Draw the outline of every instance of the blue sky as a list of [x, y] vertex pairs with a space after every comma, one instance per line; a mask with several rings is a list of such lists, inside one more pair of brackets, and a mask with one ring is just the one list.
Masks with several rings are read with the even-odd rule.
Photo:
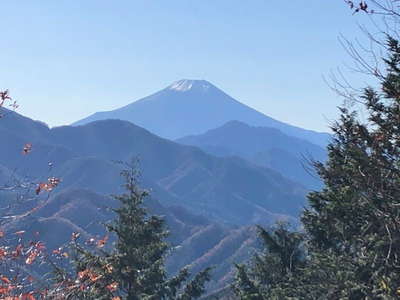
[[[323, 76], [328, 76], [331, 71], [352, 61], [337, 40], [340, 34], [352, 39], [359, 35], [358, 22], [365, 22], [364, 17], [352, 15], [342, 0], [297, 0], [279, 1], [257, 0], [242, 1], [234, 0], [87, 0], [83, 1], [47, 0], [35, 0], [2, 1], [0, 24], [2, 44], [0, 51], [0, 89], [8, 88], [20, 105], [19, 112], [34, 119], [42, 120], [52, 127], [71, 123], [92, 113], [117, 108], [162, 89], [174, 81], [185, 78], [208, 80], [238, 100], [274, 118], [306, 128], [322, 131], [326, 131], [329, 121], [337, 116], [337, 107], [343, 101], [324, 83]], [[362, 81], [354, 74], [350, 74], [358, 85]]]

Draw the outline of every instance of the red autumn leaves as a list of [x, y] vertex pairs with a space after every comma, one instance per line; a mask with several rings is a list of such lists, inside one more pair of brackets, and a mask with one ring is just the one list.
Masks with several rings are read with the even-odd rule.
[[[0, 246], [0, 263], [2, 266], [2, 270], [0, 274], [0, 299], [5, 300], [25, 300], [46, 299], [47, 289], [38, 290], [34, 290], [32, 283], [35, 279], [31, 276], [29, 267], [35, 264], [42, 263], [46, 256], [44, 243], [37, 241], [32, 241], [25, 243], [21, 240], [26, 231], [22, 230], [6, 236], [5, 232], [0, 229], [0, 238], [2, 242]], [[10, 112], [4, 108], [10, 108], [15, 111], [18, 107], [17, 102], [12, 99], [8, 90], [0, 91], [0, 118], [6, 117]], [[35, 194], [39, 194], [43, 191], [52, 191], [60, 183], [60, 179], [55, 177], [49, 177], [47, 181], [38, 183]], [[31, 153], [33, 147], [31, 143], [26, 143], [22, 148], [22, 155], [26, 156]]]
[[[76, 273], [75, 278], [70, 279], [63, 281], [64, 289], [70, 292], [75, 291], [84, 291], [88, 289], [94, 285], [99, 285], [105, 288], [110, 294], [110, 299], [114, 300], [118, 300], [122, 299], [118, 296], [112, 295], [119, 290], [119, 283], [115, 281], [110, 280], [109, 275], [113, 273], [114, 271], [113, 265], [110, 263], [102, 262], [101, 264], [95, 265], [86, 266], [86, 268]], [[99, 239], [91, 238], [85, 242], [89, 246], [93, 246], [99, 248], [103, 248], [109, 240], [109, 236], [108, 234]], [[73, 232], [71, 236], [71, 241], [76, 242], [79, 237], [81, 233]], [[60, 251], [56, 251], [61, 254], [61, 248]]]
[[[59, 178], [55, 177], [49, 177], [47, 181], [48, 182], [40, 182], [37, 186], [37, 187], [35, 191], [37, 196], [38, 195], [44, 191], [50, 192], [56, 187], [57, 187], [61, 180]], [[27, 143], [23, 146], [22, 153], [24, 155], [28, 155], [32, 150], [32, 145], [31, 143]]]
[[[36, 281], [30, 274], [30, 268], [39, 264], [52, 257], [58, 259], [63, 257], [68, 259], [69, 255], [60, 248], [47, 253], [45, 245], [40, 241], [24, 243], [22, 240], [26, 230], [21, 230], [9, 235], [0, 230], [0, 239], [8, 237], [11, 240], [5, 240], [0, 247], [0, 262], [4, 267], [0, 274], [0, 299], [5, 300], [27, 300], [46, 299], [48, 296], [49, 288], [44, 288], [36, 289], [36, 285], [32, 282]], [[111, 300], [120, 300], [120, 297], [112, 295], [117, 291], [119, 287], [117, 282], [106, 280], [104, 277], [113, 272], [112, 266], [108, 264], [96, 272], [88, 269], [75, 274], [76, 281], [65, 281], [67, 288], [78, 288], [87, 287], [94, 283], [99, 284], [103, 282], [105, 287], [110, 293]], [[52, 192], [61, 182], [60, 178], [51, 176], [37, 183], [35, 190], [36, 195], [46, 192]], [[4, 91], [0, 91], [0, 118], [8, 114], [7, 110], [1, 108], [11, 107], [16, 110], [19, 106], [10, 96], [8, 90]], [[108, 240], [108, 234], [104, 237], [99, 239], [93, 239], [87, 244], [102, 248], [105, 246]], [[21, 154], [28, 157], [34, 149], [33, 144], [29, 142], [24, 144], [21, 150]], [[10, 270], [13, 265], [18, 265], [23, 268], [23, 272]], [[72, 233], [72, 240], [79, 239], [79, 233]], [[54, 165], [49, 161], [49, 170]]]
[[[112, 273], [113, 269], [111, 265], [108, 264], [103, 267], [105, 269], [99, 272], [101, 273], [95, 271], [90, 269], [86, 269], [77, 273], [77, 278], [74, 285], [70, 286], [70, 289], [79, 288], [77, 289], [83, 290], [88, 286], [94, 284], [102, 279], [104, 279], [105, 275], [108, 274]], [[118, 290], [118, 286], [119, 286], [118, 282], [113, 282], [109, 283], [105, 283], [105, 286], [107, 290], [111, 293], [112, 293]], [[119, 297], [115, 297], [111, 299], [119, 299]]]
[[[85, 270], [78, 272], [76, 281], [75, 281], [73, 285], [70, 286], [70, 290], [71, 289], [77, 288], [81, 290], [85, 290], [90, 285], [95, 283], [104, 278], [104, 275], [99, 274], [94, 271], [90, 269], [85, 269]], [[118, 290], [118, 286], [119, 286], [118, 282], [113, 282], [111, 283], [110, 283], [105, 286], [108, 291], [112, 293]], [[111, 299], [120, 299], [119, 297], [115, 297]], [[106, 269], [106, 273], [109, 273], [110, 271]]]
[[102, 239], [98, 240], [97, 243], [96, 242], [98, 248], [103, 248], [108, 240], [108, 235], [107, 235]]
[[44, 191], [51, 192], [60, 182], [61, 180], [58, 178], [54, 177], [50, 177], [47, 182], [45, 182], [39, 183], [35, 191], [38, 196], [42, 191]]
[[27, 253], [28, 255], [25, 261], [25, 263], [29, 265], [33, 263], [40, 254], [45, 250], [45, 246], [44, 243], [40, 242], [35, 242], [27, 251]]
[[[36, 242], [30, 242], [27, 246], [20, 243], [14, 248], [8, 246], [4, 246], [0, 247], [0, 259], [1, 263], [6, 263], [10, 261], [20, 260], [24, 261], [26, 265], [32, 265], [36, 260], [42, 253], [45, 249], [44, 243], [38, 241]], [[0, 299], [19, 300], [31, 300], [40, 299], [35, 297], [36, 292], [20, 292], [22, 285], [23, 280], [17, 274], [11, 278], [4, 275], [0, 275]], [[21, 237], [24, 233], [24, 231], [20, 231], [13, 233], [18, 236], [18, 241], [21, 242]], [[32, 276], [29, 276], [24, 279], [31, 283], [34, 280]], [[3, 231], [1, 237], [5, 237]]]
[[12, 259], [23, 258], [25, 259], [25, 263], [28, 265], [32, 264], [40, 254], [44, 251], [46, 247], [45, 247], [44, 243], [40, 242], [31, 242], [29, 246], [23, 246], [22, 244], [18, 244], [14, 249], [10, 249], [10, 247], [0, 247], [0, 261], [6, 259]]

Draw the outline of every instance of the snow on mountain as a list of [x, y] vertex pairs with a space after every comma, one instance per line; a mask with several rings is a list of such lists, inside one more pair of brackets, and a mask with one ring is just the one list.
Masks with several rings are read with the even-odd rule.
[[163, 90], [113, 111], [99, 112], [75, 123], [73, 125], [83, 125], [94, 121], [108, 119], [119, 119], [128, 121], [145, 128], [155, 134], [168, 139], [175, 139], [190, 135], [200, 134], [234, 120], [240, 121], [253, 126], [259, 126], [272, 127], [280, 130], [285, 134], [308, 140], [313, 143], [325, 147], [331, 135], [300, 128], [276, 120], [236, 100], [206, 80], [191, 80], [185, 79], [173, 83]]
[[190, 90], [194, 90], [207, 91], [210, 87], [214, 86], [210, 83], [204, 80], [190, 80], [184, 79], [182, 80], [176, 81], [167, 88], [168, 89], [181, 92], [185, 92]]

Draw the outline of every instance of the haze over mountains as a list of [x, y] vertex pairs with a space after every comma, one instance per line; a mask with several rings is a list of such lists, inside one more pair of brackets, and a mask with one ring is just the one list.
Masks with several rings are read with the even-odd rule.
[[239, 121], [230, 121], [222, 126], [208, 131], [203, 134], [184, 137], [176, 140], [178, 142], [183, 144], [196, 146], [211, 154], [222, 157], [231, 156], [238, 156], [259, 165], [273, 169], [293, 180], [301, 183], [306, 187], [310, 189], [318, 189], [322, 186], [319, 179], [313, 172], [311, 165], [312, 161], [320, 161], [324, 162], [326, 159], [326, 151], [321, 147], [304, 140], [284, 134], [280, 130], [269, 127], [261, 127], [251, 126]]
[[[262, 218], [274, 219], [273, 214], [282, 214], [296, 216], [304, 202], [305, 189], [273, 170], [257, 166], [239, 158], [218, 158], [207, 154], [195, 147], [185, 146], [157, 137], [146, 130], [126, 121], [116, 120], [97, 121], [84, 126], [73, 127], [67, 126], [50, 129], [44, 125], [13, 113], [3, 125], [0, 121], [0, 139], [9, 141], [7, 146], [0, 149], [1, 163], [5, 168], [38, 177], [46, 175], [48, 162], [53, 162], [52, 174], [63, 178], [63, 186], [88, 188], [96, 192], [109, 193], [115, 192], [119, 184], [118, 169], [112, 162], [117, 160], [128, 162], [138, 156], [144, 179], [155, 192], [163, 193], [163, 200], [184, 205], [199, 213], [203, 213], [216, 219], [239, 224], [260, 222]], [[27, 140], [36, 147], [29, 157], [21, 157], [21, 147]], [[31, 122], [30, 127], [26, 122]]]
[[[14, 207], [19, 191], [0, 190], [0, 196], [6, 208], [10, 204], [9, 216], [12, 220], [4, 229], [13, 232], [28, 228], [40, 232], [50, 247], [57, 247], [65, 243], [72, 232], [79, 232], [85, 237], [102, 235], [100, 223], [111, 219], [113, 215], [106, 207], [115, 205], [109, 194], [122, 192], [120, 172], [123, 166], [115, 161], [129, 162], [133, 159], [139, 159], [142, 186], [151, 190], [152, 197], [146, 204], [151, 212], [164, 216], [172, 233], [170, 240], [175, 249], [168, 261], [168, 268], [171, 273], [188, 264], [196, 271], [212, 265], [218, 265], [214, 272], [212, 289], [223, 288], [234, 275], [233, 263], [240, 263], [257, 249], [257, 240], [253, 224], [270, 225], [279, 220], [287, 220], [297, 225], [298, 216], [305, 204], [305, 195], [309, 190], [321, 188], [321, 183], [304, 169], [304, 156], [324, 162], [326, 155], [324, 147], [330, 135], [299, 128], [274, 120], [235, 100], [208, 82], [195, 80], [181, 80], [153, 95], [111, 112], [97, 113], [71, 126], [51, 127], [0, 107], [0, 113], [5, 116], [0, 120], [0, 140], [8, 143], [0, 145], [0, 186], [22, 185], [32, 194], [37, 184], [52, 176], [61, 178], [61, 184], [49, 195], [30, 196], [30, 200]], [[21, 150], [27, 142], [34, 146], [28, 155], [22, 155]], [[173, 142], [167, 138], [178, 138]]]
[[329, 139], [329, 134], [307, 130], [284, 123], [271, 118], [237, 101], [207, 81], [203, 80], [185, 80], [175, 82], [163, 90], [118, 109], [106, 112], [98, 112], [72, 125], [79, 125], [86, 124], [93, 121], [107, 119], [117, 119], [126, 120], [147, 129], [155, 134], [168, 139], [175, 139], [194, 134], [202, 134], [208, 130], [213, 129], [233, 120], [237, 120], [250, 125], [276, 128], [288, 135], [304, 139], [318, 145], [325, 146]]
[[[233, 263], [243, 261], [257, 246], [255, 233], [248, 226], [254, 224], [270, 224], [279, 219], [295, 220], [305, 201], [305, 188], [271, 169], [258, 166], [239, 157], [217, 157], [206, 153], [196, 147], [183, 145], [158, 137], [146, 130], [126, 121], [116, 120], [105, 120], [75, 127], [65, 126], [51, 129], [41, 122], [34, 121], [13, 112], [7, 112], [0, 124], [0, 140], [8, 142], [0, 147], [0, 187], [22, 182], [33, 189], [37, 183], [45, 181], [51, 176], [60, 177], [62, 181], [49, 199], [42, 197], [36, 198], [9, 212], [16, 219], [4, 228], [11, 232], [26, 228], [41, 232], [44, 239], [49, 239], [49, 246], [55, 247], [66, 242], [71, 232], [80, 231], [84, 236], [99, 235], [102, 230], [98, 223], [106, 221], [112, 217], [105, 207], [114, 205], [106, 195], [121, 191], [120, 166], [112, 160], [130, 161], [134, 157], [140, 157], [143, 186], [152, 190], [152, 200], [148, 204], [153, 212], [164, 215], [172, 232], [171, 241], [179, 250], [171, 257], [169, 268], [172, 273], [179, 266], [189, 264], [196, 270], [217, 263], [214, 287], [222, 287], [233, 274]], [[12, 203], [18, 195], [0, 192], [3, 203]], [[21, 154], [24, 143], [32, 143], [34, 149], [27, 155]]]

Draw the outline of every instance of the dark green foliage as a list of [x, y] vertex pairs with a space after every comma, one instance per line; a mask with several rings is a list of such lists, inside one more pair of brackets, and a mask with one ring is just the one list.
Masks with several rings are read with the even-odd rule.
[[[249, 270], [239, 268], [237, 286], [240, 299], [398, 299], [400, 295], [400, 100], [400, 45], [396, 39], [388, 37], [387, 47], [388, 55], [384, 60], [387, 68], [385, 75], [381, 77], [381, 87], [379, 91], [369, 87], [365, 89], [359, 100], [368, 114], [367, 121], [361, 121], [356, 112], [341, 107], [341, 118], [333, 125], [334, 137], [328, 148], [329, 159], [326, 164], [316, 163], [316, 168], [325, 185], [323, 191], [310, 193], [308, 197], [310, 206], [303, 213], [302, 220], [307, 236], [307, 256], [305, 261], [292, 276], [283, 276], [282, 269], [276, 268], [277, 255], [281, 249], [274, 251], [275, 240], [269, 238], [265, 239], [266, 245], [270, 250], [270, 257], [275, 257], [276, 261], [260, 261], [261, 265], [258, 270], [254, 267]], [[281, 254], [280, 258], [286, 267], [290, 262], [287, 256]], [[268, 280], [263, 282], [259, 279], [264, 273]], [[263, 289], [267, 291], [263, 294], [258, 291]], [[270, 274], [264, 271], [269, 270]]]
[[125, 182], [126, 193], [114, 197], [120, 202], [120, 206], [114, 210], [116, 217], [113, 222], [107, 225], [110, 237], [115, 239], [110, 251], [102, 250], [107, 241], [107, 237], [97, 242], [96, 250], [89, 250], [73, 240], [74, 259], [76, 266], [76, 279], [66, 280], [64, 276], [59, 282], [64, 286], [63, 293], [67, 295], [67, 299], [115, 299], [137, 300], [166, 299], [188, 300], [199, 298], [205, 291], [204, 286], [210, 278], [210, 270], [207, 269], [199, 273], [190, 281], [190, 274], [187, 269], [182, 269], [177, 276], [168, 280], [164, 264], [169, 248], [165, 240], [167, 233], [164, 228], [164, 221], [156, 216], [149, 216], [143, 206], [144, 199], [148, 196], [148, 192], [139, 188], [137, 180], [137, 174], [132, 170], [122, 172]]
[[[350, 270], [353, 289], [348, 295], [355, 292], [365, 298], [397, 297], [397, 291], [400, 287], [399, 251], [400, 247], [400, 90], [400, 49], [397, 41], [389, 36], [387, 46], [389, 55], [385, 60], [388, 72], [382, 79], [380, 93], [371, 88], [366, 88], [360, 100], [368, 112], [368, 120], [361, 123], [356, 113], [343, 109], [341, 119], [334, 125], [335, 139], [328, 148], [330, 161], [325, 165], [317, 165], [319, 173], [326, 186], [323, 192], [309, 194], [310, 209], [305, 211], [302, 220], [306, 229], [310, 235], [312, 250], [322, 254], [326, 250], [330, 250], [334, 256], [352, 263]], [[337, 266], [337, 277], [344, 266]]]
[[147, 192], [139, 189], [135, 177], [125, 171], [123, 175], [126, 179], [126, 189], [129, 193], [114, 197], [122, 203], [119, 208], [115, 209], [117, 216], [113, 223], [108, 226], [109, 231], [116, 234], [117, 238], [115, 245], [115, 250], [117, 254], [113, 263], [114, 273], [120, 284], [120, 288], [126, 293], [128, 299], [140, 299], [140, 294], [147, 295], [156, 294], [163, 288], [161, 285], [165, 278], [165, 270], [163, 269], [164, 259], [164, 255], [168, 247], [164, 241], [166, 233], [163, 227], [163, 221], [159, 218], [155, 216], [147, 217], [146, 211], [142, 206], [143, 199], [147, 196]]
[[277, 292], [275, 288], [288, 281], [293, 277], [297, 275], [299, 268], [304, 265], [304, 253], [302, 246], [305, 237], [299, 233], [290, 231], [287, 224], [278, 224], [278, 226], [270, 232], [260, 227], [259, 232], [265, 247], [265, 253], [259, 255], [255, 255], [249, 266], [241, 265], [237, 265], [237, 276], [234, 289], [237, 296], [244, 300], [255, 300], [272, 299]]

